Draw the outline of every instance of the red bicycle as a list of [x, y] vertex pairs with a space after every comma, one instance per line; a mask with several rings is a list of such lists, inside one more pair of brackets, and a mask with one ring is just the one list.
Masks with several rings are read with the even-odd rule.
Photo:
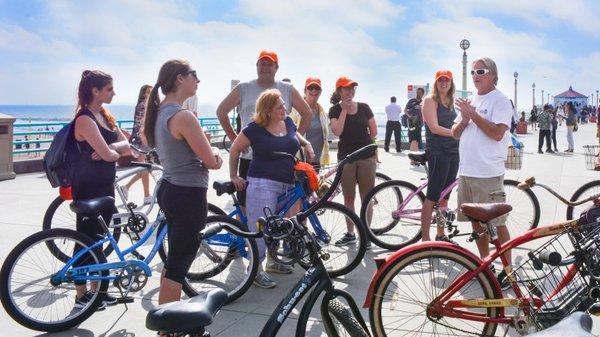
[[[406, 247], [386, 257], [376, 258], [378, 269], [370, 285], [364, 306], [369, 307], [371, 326], [376, 336], [417, 336], [466, 335], [495, 336], [498, 324], [513, 328], [522, 334], [543, 329], [554, 324], [572, 312], [586, 309], [600, 298], [600, 198], [600, 194], [568, 204], [578, 205], [594, 200], [594, 205], [582, 214], [579, 219], [533, 229], [501, 245], [494, 226], [485, 225], [496, 250], [483, 260], [462, 247], [444, 242], [424, 242]], [[484, 223], [511, 211], [511, 205], [501, 204], [462, 204], [461, 211], [472, 219]], [[501, 261], [513, 291], [507, 291], [505, 297], [491, 266], [497, 258]], [[502, 254], [517, 247], [529, 249], [526, 257], [513, 268]], [[519, 186], [525, 189], [535, 185], [535, 180], [531, 177]], [[469, 240], [476, 240], [482, 233], [472, 233]]]

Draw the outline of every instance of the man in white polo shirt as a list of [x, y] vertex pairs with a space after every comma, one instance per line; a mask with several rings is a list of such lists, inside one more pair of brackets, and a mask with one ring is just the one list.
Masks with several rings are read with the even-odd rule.
[[[456, 119], [451, 131], [455, 138], [460, 139], [459, 150], [459, 176], [458, 199], [459, 204], [471, 202], [479, 203], [504, 202], [505, 198], [503, 184], [505, 169], [504, 162], [507, 156], [508, 140], [507, 131], [510, 127], [513, 110], [509, 99], [496, 88], [498, 77], [497, 67], [492, 59], [485, 57], [473, 62], [471, 73], [477, 92], [471, 99], [457, 99], [457, 104], [460, 114]], [[499, 241], [503, 243], [511, 239], [506, 224], [506, 215], [489, 221], [497, 228]], [[482, 259], [489, 254], [489, 235], [480, 235], [477, 244]], [[479, 223], [473, 221], [473, 229], [479, 233], [485, 232], [483, 226]], [[459, 214], [459, 221], [469, 221], [464, 215]], [[511, 260], [510, 251], [504, 254], [510, 264]]]

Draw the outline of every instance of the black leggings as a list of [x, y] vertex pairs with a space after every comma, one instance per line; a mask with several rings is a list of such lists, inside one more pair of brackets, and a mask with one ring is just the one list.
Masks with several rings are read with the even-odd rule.
[[[459, 154], [441, 154], [439, 155], [428, 155], [427, 161], [429, 169], [428, 182], [426, 197], [427, 199], [436, 203], [438, 202], [442, 191], [453, 182], [454, 182], [457, 176], [459, 165]], [[443, 198], [448, 200], [450, 196], [450, 193]]]
[[189, 187], [174, 185], [163, 179], [159, 188], [157, 196], [159, 205], [165, 214], [168, 225], [168, 245], [167, 260], [164, 267], [166, 271], [164, 277], [179, 283], [183, 283], [190, 267], [192, 264], [200, 245], [199, 232], [206, 226], [207, 208], [207, 188], [195, 187]]
[[[99, 185], [92, 183], [76, 183], [72, 188], [73, 200], [86, 200], [100, 197], [109, 196], [114, 197], [114, 187], [112, 183], [110, 184]], [[100, 224], [96, 215], [84, 214], [76, 214], [76, 230], [90, 237], [95, 243], [105, 232], [105, 231]], [[104, 210], [101, 214], [102, 217], [107, 226], [110, 225], [112, 219], [112, 215], [118, 211], [115, 207]], [[90, 255], [78, 261], [73, 266], [80, 266], [95, 263]], [[101, 246], [93, 251], [98, 255], [102, 252]], [[77, 244], [73, 252], [76, 253], [81, 247]], [[77, 281], [74, 283], [80, 285], [87, 283]]]

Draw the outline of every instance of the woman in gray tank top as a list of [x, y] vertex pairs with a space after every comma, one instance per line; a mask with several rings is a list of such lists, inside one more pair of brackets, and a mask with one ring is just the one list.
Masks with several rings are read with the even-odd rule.
[[[195, 94], [199, 81], [195, 72], [185, 60], [170, 60], [161, 67], [157, 82], [153, 88], [149, 97], [144, 125], [144, 134], [149, 145], [154, 147], [164, 168], [164, 172], [158, 192], [158, 202], [168, 221], [168, 255], [161, 277], [159, 296], [159, 304], [180, 300], [183, 280], [196, 255], [200, 243], [198, 232], [204, 228], [207, 214], [207, 201], [208, 169], [220, 169], [222, 162], [220, 155], [212, 150], [210, 144], [193, 113], [182, 109], [183, 102]], [[166, 98], [161, 103], [158, 92], [159, 87]]]
[[[454, 97], [455, 87], [452, 77], [452, 73], [448, 70], [438, 70], [436, 74], [432, 94], [426, 97], [423, 104], [423, 114], [426, 132], [426, 148], [429, 171], [426, 198], [422, 207], [421, 217], [422, 237], [423, 241], [430, 241], [429, 231], [431, 226], [433, 207], [439, 202], [439, 207], [447, 207], [449, 194], [443, 200], [439, 200], [442, 191], [452, 182], [456, 179], [459, 161], [458, 146], [458, 140], [453, 138], [451, 129], [457, 115], [454, 108]], [[444, 233], [444, 227], [437, 227], [436, 241], [450, 241]]]

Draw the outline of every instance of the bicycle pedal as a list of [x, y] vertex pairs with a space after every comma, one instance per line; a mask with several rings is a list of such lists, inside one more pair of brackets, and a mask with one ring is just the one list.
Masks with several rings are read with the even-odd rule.
[[117, 302], [118, 304], [122, 304], [133, 303], [134, 302], [134, 298], [132, 297], [126, 296], [122, 296], [124, 297], [117, 298]]
[[131, 209], [136, 209], [138, 207], [137, 204], [136, 204], [132, 202], [128, 202], [126, 206], [128, 209], [133, 210]]

